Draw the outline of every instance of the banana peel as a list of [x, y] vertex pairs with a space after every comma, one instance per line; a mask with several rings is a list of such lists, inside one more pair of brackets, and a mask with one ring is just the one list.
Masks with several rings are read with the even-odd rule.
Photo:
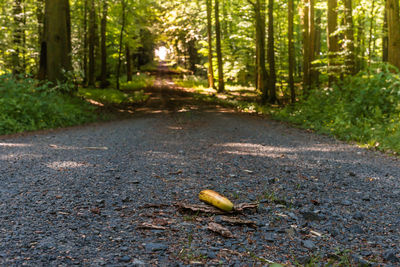
[[233, 210], [234, 209], [234, 205], [233, 204], [230, 200], [216, 192], [212, 190], [206, 189], [208, 190], [204, 190], [199, 193], [199, 199], [204, 202], [213, 206], [221, 210], [228, 212]]

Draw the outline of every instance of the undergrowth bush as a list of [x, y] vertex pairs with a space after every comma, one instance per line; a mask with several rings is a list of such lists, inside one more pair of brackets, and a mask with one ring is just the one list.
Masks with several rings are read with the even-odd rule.
[[274, 116], [279, 119], [288, 121], [325, 133], [331, 133], [345, 140], [353, 140], [371, 147], [400, 152], [400, 76], [387, 65], [381, 65], [377, 68], [368, 70], [360, 73], [353, 77], [346, 78], [332, 89], [318, 90], [313, 91], [306, 100], [301, 101], [293, 107], [287, 107], [275, 113]]
[[130, 104], [139, 103], [143, 102], [147, 100], [149, 96], [145, 94], [143, 90], [137, 91], [130, 93], [125, 93], [121, 91], [114, 89], [108, 88], [104, 89], [90, 88], [80, 88], [78, 94], [80, 96], [84, 97], [85, 99], [89, 99], [94, 100], [103, 104]]
[[128, 91], [132, 91], [141, 90], [147, 87], [153, 86], [155, 81], [155, 77], [153, 76], [148, 75], [144, 74], [138, 74], [140, 75], [135, 75], [132, 77], [132, 81], [126, 82], [122, 82], [121, 85], [121, 90]]
[[59, 93], [58, 87], [52, 87], [48, 84], [39, 84], [36, 80], [24, 78], [17, 79], [10, 75], [2, 75], [0, 78], [0, 134], [5, 134], [42, 129], [67, 126], [79, 124], [95, 120], [96, 116], [93, 111], [95, 109], [85, 102], [68, 94]]

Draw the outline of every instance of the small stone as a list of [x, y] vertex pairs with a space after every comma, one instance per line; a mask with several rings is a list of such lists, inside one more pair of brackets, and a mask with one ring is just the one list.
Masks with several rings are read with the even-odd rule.
[[273, 233], [268, 232], [264, 235], [264, 239], [269, 242], [274, 242], [275, 240], [275, 234]]
[[134, 259], [129, 266], [133, 267], [144, 266], [146, 265], [145, 262], [142, 261], [138, 259]]
[[357, 220], [363, 220], [364, 218], [364, 216], [361, 212], [357, 211], [353, 214], [353, 218]]
[[296, 258], [296, 260], [299, 264], [304, 265], [308, 264], [311, 260], [311, 257], [307, 255], [303, 256], [300, 256]]
[[302, 243], [304, 247], [310, 249], [314, 249], [315, 247], [314, 241], [313, 243], [311, 240], [303, 240]]
[[351, 233], [358, 234], [363, 234], [364, 232], [364, 231], [360, 225], [352, 225], [349, 229]]
[[126, 255], [122, 257], [119, 259], [121, 262], [127, 262], [131, 261], [131, 257]]
[[362, 267], [368, 267], [373, 265], [368, 261], [362, 258], [361, 256], [357, 255], [356, 256], [355, 254], [351, 256], [354, 262], [358, 264], [356, 265]]
[[341, 203], [343, 204], [341, 205], [350, 206], [353, 204], [351, 201], [347, 200], [343, 200]]
[[128, 247], [124, 246], [120, 248], [120, 250], [125, 252], [128, 251]]
[[215, 252], [211, 251], [209, 251], [208, 253], [207, 251], [207, 256], [209, 259], [213, 259], [217, 258], [217, 256]]
[[383, 256], [384, 260], [391, 262], [399, 262], [400, 260], [396, 255], [396, 252], [392, 250], [388, 250], [384, 252]]
[[145, 245], [145, 248], [147, 252], [150, 252], [163, 251], [167, 250], [168, 246], [164, 244], [160, 243], [149, 243]]

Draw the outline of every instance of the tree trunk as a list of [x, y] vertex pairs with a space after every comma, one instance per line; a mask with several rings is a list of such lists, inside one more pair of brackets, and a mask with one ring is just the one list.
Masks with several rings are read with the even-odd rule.
[[126, 67], [127, 79], [128, 83], [130, 81], [132, 81], [132, 71], [131, 58], [131, 54], [129, 45], [127, 42], [126, 47]]
[[221, 30], [219, 18], [219, 0], [215, 0], [215, 20], [216, 40], [216, 45], [218, 64], [218, 92], [223, 92], [225, 89], [224, 81], [223, 62], [222, 58], [221, 37]]
[[327, 31], [328, 37], [328, 65], [329, 85], [334, 81], [337, 74], [338, 73], [337, 54], [339, 50], [339, 42], [337, 34], [334, 33], [337, 31], [337, 16], [338, 18], [337, 9], [337, 0], [328, 0], [328, 33]]
[[400, 69], [400, 25], [399, 4], [398, 0], [387, 0], [386, 10], [387, 10], [388, 34], [388, 62], [393, 65]]
[[83, 52], [83, 82], [84, 86], [86, 86], [88, 82], [88, 0], [84, 0], [84, 5], [83, 24], [84, 36], [82, 54]]
[[387, 16], [387, 9], [386, 11], [387, 5], [387, 0], [385, 0], [385, 5], [384, 18], [383, 29], [382, 46], [382, 61], [384, 62], [388, 62], [388, 33]]
[[13, 7], [13, 39], [14, 51], [12, 54], [12, 61], [13, 69], [12, 71], [14, 75], [21, 74], [22, 72], [22, 67], [20, 55], [21, 50], [22, 46], [23, 32], [23, 18], [24, 14], [23, 13], [21, 0], [14, 0]]
[[262, 102], [266, 103], [268, 99], [268, 94], [267, 83], [268, 75], [265, 64], [265, 36], [266, 32], [265, 15], [265, 7], [266, 5], [265, 0], [257, 0], [254, 2], [248, 0], [249, 3], [253, 5], [254, 10], [255, 14], [256, 42], [256, 87], [262, 94]]
[[290, 90], [291, 98], [291, 102], [294, 103], [296, 102], [296, 97], [294, 84], [294, 80], [295, 50], [293, 33], [294, 23], [294, 0], [288, 0], [288, 52], [289, 56], [288, 60], [289, 72], [289, 80], [288, 82]]
[[372, 45], [374, 37], [373, 36], [374, 25], [375, 7], [375, 0], [372, 0], [371, 11], [370, 23], [369, 34], [368, 51], [368, 66], [372, 66], [371, 65], [373, 50]]
[[69, 71], [72, 70], [71, 57], [71, 45], [69, 5], [69, 0], [63, 0], [56, 1], [50, 0], [46, 0], [45, 5], [45, 12], [44, 35], [43, 41], [41, 44], [41, 52], [40, 73], [42, 74], [40, 78], [47, 79], [55, 84], [58, 81], [65, 81], [65, 71]]
[[119, 41], [118, 63], [117, 70], [117, 90], [120, 90], [120, 73], [122, 62], [122, 55], [123, 41], [123, 37], [125, 29], [126, 17], [125, 19], [126, 13], [125, 15], [126, 8], [126, 4], [125, 0], [123, 0], [121, 1], [122, 9], [122, 17], [120, 34]]
[[[315, 40], [314, 55], [313, 60], [318, 59], [319, 59], [321, 50], [321, 11], [317, 9], [315, 23], [316, 24], [315, 29]], [[313, 85], [314, 83], [316, 87], [319, 87], [319, 77], [320, 73], [318, 69], [315, 69], [320, 65], [318, 64], [312, 66], [313, 69], [311, 78]]]
[[96, 31], [96, 17], [95, 4], [95, 0], [91, 0], [90, 4], [89, 17], [89, 35], [88, 39], [89, 55], [89, 59], [88, 80], [88, 85], [90, 86], [94, 86], [95, 84], [95, 53]]
[[209, 88], [213, 88], [215, 89], [213, 65], [213, 59], [212, 38], [212, 4], [211, 0], [206, 0], [207, 12], [207, 27], [208, 47], [208, 84]]
[[310, 47], [310, 34], [309, 30], [310, 26], [309, 12], [310, 6], [310, 0], [303, 0], [303, 8], [301, 16], [302, 25], [303, 47], [303, 89], [304, 95], [307, 95], [309, 91], [311, 85], [310, 76], [310, 52], [311, 54]]
[[108, 86], [107, 75], [107, 56], [106, 39], [107, 19], [108, 7], [107, 2], [108, 1], [104, 0], [103, 5], [101, 24], [101, 88], [105, 88]]
[[274, 4], [274, 0], [269, 0], [268, 3], [268, 54], [269, 72], [270, 72], [268, 81], [269, 93], [269, 103], [273, 104], [277, 101], [276, 92], [276, 76], [275, 63], [274, 32], [274, 23], [273, 16]]
[[346, 52], [345, 59], [345, 65], [347, 73], [351, 74], [355, 74], [356, 70], [355, 65], [355, 56], [354, 35], [354, 27], [352, 13], [352, 0], [344, 0], [345, 15], [344, 19], [345, 29], [345, 36], [344, 47]]

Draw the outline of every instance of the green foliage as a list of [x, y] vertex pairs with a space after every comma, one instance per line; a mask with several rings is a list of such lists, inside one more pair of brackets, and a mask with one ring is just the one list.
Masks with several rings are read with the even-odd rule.
[[174, 82], [179, 86], [187, 88], [207, 88], [208, 86], [208, 81], [198, 76], [190, 75], [184, 75], [183, 78], [179, 78], [174, 79]]
[[149, 96], [145, 94], [143, 90], [135, 91], [131, 94], [129, 93], [125, 93], [115, 89], [106, 89], [84, 88], [80, 88], [78, 94], [86, 99], [93, 100], [102, 104], [108, 105], [113, 104], [119, 105], [120, 104], [132, 104], [139, 103], [143, 102], [147, 100]]
[[380, 149], [389, 150], [400, 152], [400, 76], [396, 74], [386, 65], [381, 65], [377, 68], [364, 71], [353, 77], [347, 77], [334, 88], [313, 91], [309, 97], [292, 107], [288, 107], [276, 113], [275, 117], [279, 119], [286, 120], [323, 133], [330, 133], [335, 135], [344, 140], [352, 140], [371, 147], [376, 147]]
[[2, 75], [0, 78], [0, 134], [6, 134], [18, 132], [67, 126], [93, 121], [96, 119], [91, 106], [81, 100], [65, 94], [60, 93], [56, 88], [52, 88], [47, 84], [40, 84], [36, 81], [32, 79], [17, 79], [10, 75]]
[[132, 77], [132, 81], [128, 82], [122, 82], [121, 85], [121, 90], [126, 91], [132, 91], [141, 90], [147, 87], [153, 86], [154, 84], [155, 78], [156, 77], [143, 74], [139, 74]]

